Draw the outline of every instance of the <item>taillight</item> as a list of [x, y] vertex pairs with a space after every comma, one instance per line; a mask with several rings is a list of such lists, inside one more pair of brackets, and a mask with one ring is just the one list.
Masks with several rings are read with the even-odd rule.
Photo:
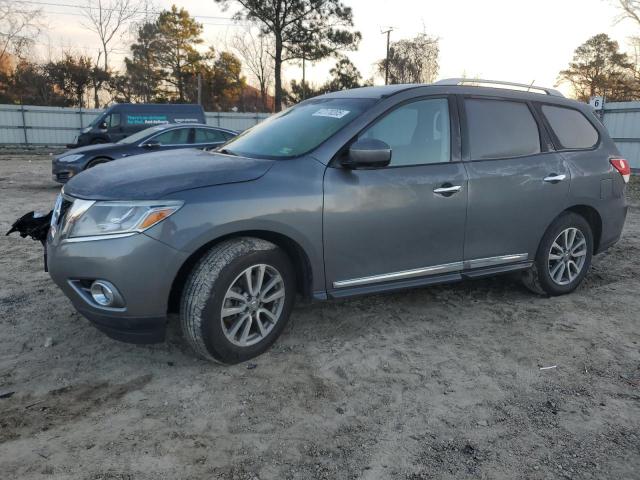
[[621, 174], [626, 184], [629, 182], [630, 178], [631, 171], [629, 163], [626, 159], [620, 158], [611, 158], [610, 161], [611, 165]]

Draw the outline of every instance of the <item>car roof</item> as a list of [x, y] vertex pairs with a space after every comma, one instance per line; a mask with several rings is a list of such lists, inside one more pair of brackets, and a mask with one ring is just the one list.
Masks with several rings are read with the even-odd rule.
[[227, 132], [232, 133], [238, 133], [233, 130], [217, 126], [213, 126], [206, 124], [194, 122], [186, 122], [182, 123], [170, 123], [153, 125], [148, 128], [156, 128], [156, 131], [168, 130], [171, 129], [185, 127], [192, 127], [205, 128]]
[[[531, 91], [527, 91], [526, 85], [520, 85], [520, 88], [513, 88], [514, 84], [507, 82], [477, 81], [478, 85], [473, 82], [466, 84], [451, 84], [447, 80], [430, 84], [404, 84], [364, 87], [333, 92], [314, 97], [308, 100], [328, 99], [332, 98], [373, 99], [380, 100], [408, 90], [419, 90], [425, 94], [457, 94], [483, 96], [490, 96], [535, 101], [577, 107], [583, 109], [590, 107], [587, 105], [565, 97], [555, 90], [541, 87], [534, 87]], [[486, 86], [484, 82], [490, 82]]]

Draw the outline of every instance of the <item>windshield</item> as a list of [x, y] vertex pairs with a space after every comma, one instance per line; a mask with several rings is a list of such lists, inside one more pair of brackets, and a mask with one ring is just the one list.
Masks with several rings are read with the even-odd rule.
[[117, 142], [119, 144], [131, 144], [136, 143], [142, 140], [153, 133], [162, 131], [165, 128], [162, 126], [155, 126], [143, 130], [133, 134]]
[[273, 116], [230, 141], [224, 146], [224, 150], [230, 153], [249, 157], [266, 158], [289, 158], [304, 154], [315, 148], [374, 104], [376, 100], [370, 99], [331, 98], [314, 100], [293, 107]]
[[106, 116], [104, 113], [102, 113], [97, 116], [94, 119], [89, 125], [88, 127], [94, 128], [98, 126], [99, 124], [105, 120]]

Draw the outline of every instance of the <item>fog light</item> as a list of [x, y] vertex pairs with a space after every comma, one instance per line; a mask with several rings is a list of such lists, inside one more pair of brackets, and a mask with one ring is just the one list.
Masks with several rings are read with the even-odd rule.
[[101, 280], [97, 280], [92, 283], [90, 290], [91, 295], [94, 301], [98, 304], [105, 307], [112, 306], [114, 302], [115, 298], [114, 287], [110, 283]]

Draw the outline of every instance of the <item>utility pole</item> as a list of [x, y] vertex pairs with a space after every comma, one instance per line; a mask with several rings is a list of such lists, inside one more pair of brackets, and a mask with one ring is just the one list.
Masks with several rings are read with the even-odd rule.
[[388, 83], [389, 71], [389, 64], [390, 42], [390, 34], [393, 30], [393, 27], [388, 27], [388, 29], [380, 33], [388, 35], [387, 36], [386, 50], [385, 69], [385, 85], [389, 84]]
[[302, 100], [306, 100], [306, 61], [304, 49], [303, 48], [302, 61]]
[[202, 106], [202, 74], [198, 72], [197, 79], [197, 103]]

